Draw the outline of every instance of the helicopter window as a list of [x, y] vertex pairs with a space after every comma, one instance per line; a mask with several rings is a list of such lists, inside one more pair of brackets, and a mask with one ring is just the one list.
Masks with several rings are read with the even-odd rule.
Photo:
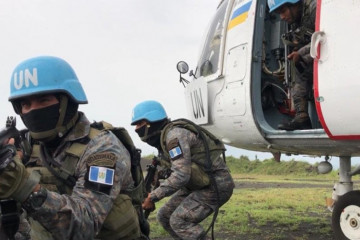
[[224, 21], [227, 4], [228, 0], [224, 0], [218, 9], [215, 16], [212, 21], [209, 28], [207, 36], [205, 40], [204, 48], [203, 48], [201, 56], [199, 60], [196, 75], [196, 77], [207, 76], [212, 74], [218, 71], [219, 66], [220, 50], [221, 43], [224, 35]]

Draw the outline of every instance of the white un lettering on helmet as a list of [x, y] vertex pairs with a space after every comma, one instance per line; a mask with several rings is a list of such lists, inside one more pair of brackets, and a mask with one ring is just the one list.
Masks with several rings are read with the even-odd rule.
[[25, 86], [25, 87], [29, 87], [30, 85], [31, 84], [35, 86], [39, 86], [38, 85], [37, 68], [33, 68], [31, 73], [29, 69], [22, 70], [18, 72], [15, 72], [13, 77], [14, 77], [13, 82], [15, 89], [19, 90]]

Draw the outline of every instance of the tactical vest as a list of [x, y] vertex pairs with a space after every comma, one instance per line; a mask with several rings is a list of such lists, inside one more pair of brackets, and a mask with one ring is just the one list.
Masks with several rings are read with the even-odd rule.
[[[132, 192], [121, 192], [114, 202], [110, 212], [106, 218], [100, 231], [96, 238], [97, 239], [135, 239], [139, 238], [141, 234], [140, 232], [138, 214], [132, 203], [141, 204], [143, 197], [143, 183], [137, 186]], [[75, 142], [66, 150], [66, 156], [64, 161], [60, 167], [33, 167], [32, 170], [38, 171], [41, 175], [40, 184], [50, 191], [54, 191], [63, 194], [71, 195], [72, 189], [76, 181], [74, 178], [75, 171], [77, 164], [85, 150], [88, 144], [86, 144]], [[91, 139], [95, 138], [102, 131], [112, 131], [122, 142], [125, 146], [133, 143], [125, 128], [115, 128], [108, 123], [102, 122], [104, 128], [100, 130], [93, 127], [90, 128], [90, 132], [88, 136]], [[33, 145], [33, 152], [32, 157], [40, 157], [40, 145]], [[126, 141], [130, 141], [132, 142], [123, 143]]]
[[[160, 165], [164, 165], [168, 167], [171, 166], [169, 151], [166, 146], [166, 137], [169, 131], [175, 127], [183, 128], [188, 130], [199, 136], [198, 128], [202, 132], [206, 142], [207, 143], [210, 156], [211, 166], [215, 160], [222, 161], [219, 157], [225, 150], [223, 143], [207, 130], [199, 126], [195, 126], [195, 124], [185, 119], [179, 119], [173, 121], [169, 123], [162, 129], [160, 139], [161, 147], [163, 151], [165, 156]], [[210, 181], [209, 174], [211, 173], [211, 169], [208, 169], [209, 162], [207, 164], [206, 149], [203, 143], [201, 147], [191, 147], [190, 151], [191, 153], [191, 176], [189, 181], [186, 186], [189, 190], [196, 190], [201, 189], [209, 185]]]

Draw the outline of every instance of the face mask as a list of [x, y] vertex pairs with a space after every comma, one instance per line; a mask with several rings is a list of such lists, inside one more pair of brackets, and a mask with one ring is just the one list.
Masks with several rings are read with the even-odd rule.
[[152, 126], [145, 125], [135, 130], [141, 139], [143, 141], [154, 147], [156, 147], [160, 146], [160, 130], [156, 130], [152, 129]]
[[147, 143], [152, 146], [158, 148], [160, 147], [160, 134], [161, 133], [157, 134], [146, 139], [146, 143]]
[[148, 126], [146, 125], [143, 126], [137, 129], [135, 129], [135, 132], [138, 134], [141, 139], [141, 140], [145, 141], [146, 140], [142, 138], [146, 137], [148, 129]]
[[21, 116], [23, 121], [25, 125], [29, 130], [31, 132], [36, 132], [34, 133], [42, 132], [50, 130], [55, 129], [56, 126], [59, 119], [59, 111], [60, 105], [59, 103], [50, 106], [38, 109], [31, 110], [31, 111]]

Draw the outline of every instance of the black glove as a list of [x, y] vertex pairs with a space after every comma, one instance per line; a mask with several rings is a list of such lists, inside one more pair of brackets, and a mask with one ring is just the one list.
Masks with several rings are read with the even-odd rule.
[[[7, 150], [1, 151], [0, 160], [1, 171], [0, 172], [0, 199], [12, 198], [17, 201], [22, 203], [26, 200], [40, 180], [40, 175], [37, 171], [33, 171], [26, 169], [18, 155], [16, 153], [16, 149], [11, 147], [7, 148], [13, 150]], [[14, 154], [12, 151], [15, 151], [15, 156]]]

